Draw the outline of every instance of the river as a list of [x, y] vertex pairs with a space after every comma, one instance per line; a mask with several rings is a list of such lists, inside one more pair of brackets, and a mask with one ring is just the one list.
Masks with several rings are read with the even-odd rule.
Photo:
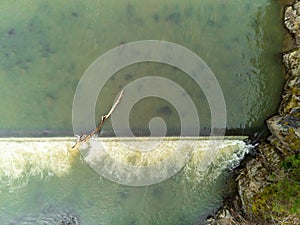
[[[72, 122], [72, 106], [78, 84], [90, 65], [100, 56], [116, 47], [143, 40], [160, 40], [182, 46], [199, 56], [214, 75], [221, 89], [225, 104], [226, 120], [226, 135], [250, 135], [265, 128], [264, 121], [277, 111], [284, 80], [281, 56], [284, 34], [280, 12], [282, 5], [276, 1], [266, 0], [245, 1], [241, 0], [222, 1], [196, 0], [182, 1], [98, 0], [74, 1], [44, 0], [16, 1], [2, 0], [0, 10], [0, 94], [1, 98], [0, 117], [0, 163], [0, 224], [59, 224], [63, 221], [84, 225], [107, 224], [141, 225], [146, 224], [205, 224], [205, 218], [216, 210], [230, 190], [230, 175], [227, 171], [249, 150], [242, 141], [232, 140], [220, 142], [220, 154], [205, 170], [196, 168], [204, 163], [206, 158], [201, 156], [201, 145], [192, 153], [192, 157], [177, 174], [162, 182], [146, 186], [129, 186], [116, 183], [96, 173], [85, 158], [71, 149], [75, 139], [66, 138], [74, 136]], [[215, 114], [211, 114], [211, 106], [205, 93], [195, 82], [192, 77], [174, 66], [156, 62], [141, 62], [124, 67], [108, 78], [95, 103], [95, 122], [99, 121], [99, 116], [106, 114], [118, 93], [132, 83], [142, 78], [159, 77], [176, 82], [190, 98], [196, 109], [200, 126], [190, 121], [191, 129], [198, 129], [195, 136], [208, 136], [213, 128], [211, 122]], [[117, 118], [127, 120], [135, 136], [148, 136], [151, 130], [160, 132], [162, 118], [166, 136], [181, 136], [183, 115], [177, 112], [177, 108], [158, 94], [158, 98], [150, 96], [140, 99], [132, 108], [127, 118]], [[108, 119], [102, 130], [102, 136], [117, 136], [112, 123]], [[160, 88], [162, 92], [176, 97], [177, 90]], [[137, 98], [143, 94], [143, 88], [134, 96], [124, 95], [128, 98]], [[156, 84], [146, 83], [147, 88], [154, 89]], [[22, 139], [25, 137], [39, 137], [40, 139]], [[58, 140], [45, 137], [66, 137]], [[123, 136], [130, 136], [128, 132], [122, 132]], [[5, 139], [8, 137], [17, 137], [21, 139]], [[161, 119], [153, 121], [154, 116]], [[205, 85], [211, 85], [210, 80]]]

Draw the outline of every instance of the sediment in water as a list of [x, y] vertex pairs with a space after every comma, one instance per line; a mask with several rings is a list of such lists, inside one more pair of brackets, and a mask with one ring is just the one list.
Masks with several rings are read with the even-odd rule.
[[253, 155], [246, 158], [241, 167], [236, 170], [237, 178], [237, 186], [236, 195], [226, 202], [216, 215], [216, 219], [210, 217], [210, 224], [300, 224], [299, 186], [300, 168], [296, 166], [300, 163], [299, 155], [300, 147], [300, 21], [300, 2], [297, 0], [294, 1], [289, 1], [290, 5], [287, 5], [284, 10], [284, 25], [294, 37], [294, 43], [288, 46], [296, 46], [283, 54], [283, 63], [286, 69], [286, 84], [283, 91], [281, 104], [276, 115], [266, 121], [271, 135], [265, 140], [261, 140], [256, 147]]

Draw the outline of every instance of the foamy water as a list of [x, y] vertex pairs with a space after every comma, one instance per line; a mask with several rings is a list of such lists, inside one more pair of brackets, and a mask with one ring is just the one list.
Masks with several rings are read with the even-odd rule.
[[36, 176], [44, 177], [47, 176], [62, 176], [68, 173], [71, 167], [72, 155], [70, 152], [71, 147], [75, 140], [71, 138], [70, 139], [62, 138], [9, 138], [5, 139], [0, 139], [0, 188], [7, 188], [11, 190], [27, 184], [29, 177]]
[[177, 137], [164, 137], [162, 138], [118, 138], [92, 139], [80, 148], [84, 160], [99, 174], [113, 181], [124, 184], [137, 186], [156, 183], [164, 180], [174, 175], [183, 168], [187, 175], [193, 177], [194, 181], [199, 180], [205, 175], [209, 168], [214, 167], [214, 171], [213, 176], [217, 176], [226, 168], [233, 167], [237, 165], [251, 147], [246, 145], [242, 140], [225, 140], [217, 139], [211, 140], [207, 138], [196, 138], [188, 137], [181, 139]]
[[[63, 218], [78, 218], [78, 224], [120, 224], [129, 225], [136, 220], [135, 224], [176, 224], [180, 221], [184, 224], [194, 224], [195, 220], [205, 219], [208, 214], [220, 206], [223, 198], [223, 194], [228, 192], [228, 187], [224, 183], [228, 178], [224, 169], [236, 166], [251, 147], [246, 145], [243, 141], [230, 139], [209, 141], [202, 138], [185, 138], [180, 145], [177, 138], [171, 137], [164, 138], [95, 138], [80, 147], [81, 154], [71, 148], [76, 141], [76, 138], [22, 138], [0, 139], [0, 224], [56, 224]], [[141, 175], [143, 168], [151, 167], [148, 177], [156, 178], [164, 175], [178, 164], [178, 160], [185, 163], [178, 173], [168, 179], [153, 185], [132, 187], [112, 182], [98, 173], [94, 165], [102, 166], [116, 175], [130, 179]], [[124, 165], [136, 167], [136, 173], [132, 174], [130, 170], [122, 170]], [[189, 156], [187, 162], [179, 157]], [[158, 166], [163, 161], [167, 162], [162, 167]], [[104, 149], [99, 148], [100, 142]], [[183, 218], [182, 214], [189, 215]]]
[[[99, 174], [104, 170], [108, 173], [114, 173], [129, 180], [133, 177], [144, 176], [143, 168], [150, 168], [147, 176], [157, 177], [160, 179], [168, 176], [170, 169], [177, 169], [184, 164], [183, 169], [186, 175], [196, 180], [200, 180], [206, 174], [205, 171], [211, 167], [215, 167], [215, 171], [213, 176], [217, 176], [223, 169], [236, 166], [252, 146], [247, 146], [242, 140], [203, 140], [195, 138], [186, 138], [179, 142], [178, 138], [169, 137], [161, 139], [137, 138], [125, 138], [121, 139], [111, 138], [92, 139], [92, 140], [80, 148], [84, 161], [97, 171], [101, 170]], [[11, 139], [0, 139], [0, 189], [5, 188], [12, 190], [16, 188], [24, 186], [32, 176], [38, 176], [42, 178], [49, 176], [56, 176], [60, 177], [68, 174], [72, 167], [73, 157], [78, 157], [70, 147], [77, 141], [73, 138], [11, 138]], [[124, 170], [124, 166], [130, 166], [135, 168], [133, 175], [130, 170]], [[99, 149], [99, 142], [103, 149]], [[140, 168], [138, 174], [136, 168]]]

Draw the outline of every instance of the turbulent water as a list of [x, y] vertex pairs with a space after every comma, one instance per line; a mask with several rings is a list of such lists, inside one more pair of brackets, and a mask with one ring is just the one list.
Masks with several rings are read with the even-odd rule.
[[[47, 138], [43, 139], [21, 138], [15, 139], [2, 139], [0, 147], [0, 178], [1, 182], [0, 193], [0, 224], [55, 224], [60, 220], [70, 221], [75, 220], [83, 224], [175, 224], [180, 221], [184, 224], [191, 224], [197, 221], [202, 221], [209, 211], [213, 209], [221, 203], [224, 192], [219, 175], [227, 168], [231, 168], [237, 165], [241, 159], [251, 148], [242, 141], [236, 140], [216, 140], [214, 144], [217, 148], [209, 149], [209, 141], [193, 138], [183, 140], [182, 151], [188, 151], [192, 142], [194, 146], [190, 159], [178, 174], [160, 183], [143, 187], [130, 187], [111, 182], [103, 178], [88, 166], [93, 159], [100, 157], [108, 165], [115, 167], [105, 160], [107, 156], [94, 149], [82, 147], [82, 157], [70, 147], [76, 142], [75, 138]], [[125, 141], [113, 138], [105, 138], [100, 141], [105, 146], [107, 154], [116, 160], [126, 165], [134, 165], [138, 167], [154, 164], [168, 157], [172, 151], [176, 151], [178, 139], [172, 138], [157, 139], [151, 140], [130, 138]], [[139, 146], [152, 146], [152, 151], [148, 152], [139, 151]], [[135, 151], [129, 150], [123, 143], [135, 143]], [[165, 171], [161, 170], [153, 172], [154, 176], [165, 173]], [[89, 144], [90, 146], [99, 141], [94, 139]], [[122, 168], [117, 168], [119, 173], [123, 173]], [[168, 163], [177, 164], [176, 160]]]
[[[263, 128], [265, 119], [276, 112], [283, 83], [282, 69], [280, 63], [280, 57], [284, 32], [280, 16], [280, 5], [278, 1], [266, 0], [245, 1], [241, 0], [200, 0], [160, 0], [146, 1], [136, 0], [120, 1], [88, 0], [84, 1], [38, 0], [20, 1], [2, 0], [0, 10], [0, 137], [21, 137], [72, 136], [72, 104], [77, 85], [84, 72], [95, 59], [111, 49], [129, 42], [144, 40], [161, 40], [176, 43], [192, 51], [204, 60], [216, 77], [223, 92], [227, 113], [227, 133], [248, 134]], [[70, 149], [76, 140], [72, 138], [36, 139], [0, 139], [0, 224], [55, 224], [68, 223], [88, 225], [103, 224], [138, 225], [151, 224], [156, 225], [203, 224], [205, 217], [218, 208], [229, 189], [227, 169], [234, 167], [249, 149], [244, 142], [236, 140], [226, 140], [213, 147], [205, 140], [185, 139], [180, 149], [188, 158], [172, 157], [175, 138], [167, 137], [150, 152], [140, 150], [136, 140], [129, 141], [131, 148], [125, 147], [112, 138], [102, 140], [102, 145], [110, 151], [95, 151], [99, 140], [91, 140], [87, 146], [82, 145], [81, 154]], [[209, 135], [211, 114], [207, 99], [203, 92], [187, 74], [177, 68], [165, 64], [145, 62], [123, 68], [108, 79], [95, 104], [96, 120], [107, 112], [119, 91], [136, 80], [149, 76], [162, 77], [176, 82], [191, 98], [198, 113], [200, 125], [200, 134]], [[152, 118], [159, 117], [165, 121], [167, 136], [180, 136], [180, 116], [173, 105], [164, 99], [150, 97], [142, 99], [132, 107], [129, 118], [119, 117], [129, 123], [134, 134], [138, 136], [148, 136]], [[139, 170], [134, 174], [124, 172], [120, 164], [139, 168], [146, 165], [155, 166], [149, 177], [164, 181], [144, 187], [122, 185], [105, 178], [102, 173], [112, 171], [114, 176], [132, 182], [141, 177]], [[115, 135], [111, 124], [108, 120], [103, 127], [102, 135], [111, 136]], [[181, 170], [172, 177], [165, 168]], [[175, 97], [179, 91], [160, 88]], [[163, 167], [155, 167], [166, 158], [170, 158]], [[142, 89], [136, 95], [130, 97], [138, 97], [144, 93]], [[153, 147], [153, 142], [142, 139]]]
[[34, 176], [38, 176], [42, 178], [53, 175], [57, 176], [61, 176], [68, 173], [71, 168], [71, 158], [72, 156], [69, 150], [72, 144], [72, 140], [56, 138], [48, 139], [19, 139], [9, 138], [0, 140], [0, 182], [1, 189], [4, 190], [8, 188], [10, 191], [16, 188], [26, 185], [30, 177]]

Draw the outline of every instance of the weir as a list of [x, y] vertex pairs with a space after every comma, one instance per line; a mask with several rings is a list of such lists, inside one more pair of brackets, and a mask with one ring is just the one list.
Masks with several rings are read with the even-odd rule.
[[[163, 137], [99, 138], [93, 138], [76, 150], [71, 149], [77, 139], [72, 137], [34, 138], [0, 138], [0, 178], [2, 186], [15, 186], [15, 182], [21, 182], [26, 183], [30, 176], [42, 176], [49, 175], [62, 176], [70, 171], [73, 162], [78, 156], [78, 149], [81, 153], [81, 159], [101, 175], [119, 183], [130, 183], [134, 185], [138, 185], [149, 184], [144, 179], [154, 178], [149, 182], [161, 181], [168, 178], [173, 175], [182, 168], [193, 167], [199, 171], [205, 171], [212, 164], [223, 163], [222, 169], [229, 166], [236, 166], [251, 147], [244, 142], [245, 136], [228, 136], [223, 139], [223, 137]], [[139, 167], [139, 174], [135, 171]], [[143, 172], [143, 168], [149, 169]]]
[[[243, 0], [229, 1], [190, 0], [144, 1], [139, 0], [123, 1], [112, 0], [108, 2], [98, 0], [78, 1], [44, 1], [32, 0], [31, 4], [21, 1], [2, 0], [0, 12], [1, 51], [0, 56], [1, 107], [0, 114], [0, 224], [50, 224], [106, 224], [135, 225], [154, 224], [163, 225], [186, 224], [206, 224], [206, 218], [215, 212], [230, 193], [232, 178], [231, 168], [236, 167], [252, 147], [244, 142], [245, 136], [219, 137], [169, 137], [174, 136], [206, 136], [215, 128], [226, 128], [226, 135], [250, 135], [265, 129], [265, 120], [276, 113], [284, 81], [280, 58], [284, 34], [280, 11], [281, 3], [269, 0], [257, 0], [252, 4]], [[220, 126], [219, 122], [225, 122], [222, 111], [211, 109], [221, 104], [210, 104], [210, 99], [221, 99], [204, 89], [215, 90], [212, 75], [199, 85], [194, 79], [202, 76], [203, 67], [191, 69], [194, 61], [173, 51], [152, 52], [159, 56], [158, 61], [140, 61], [114, 71], [108, 79], [105, 69], [88, 70], [95, 60], [119, 46], [118, 56], [127, 49], [129, 43], [145, 40], [154, 40], [171, 42], [188, 49], [203, 60], [213, 73], [220, 86], [226, 104], [226, 126]], [[120, 90], [126, 90], [124, 98], [102, 130], [103, 137], [113, 134], [119, 137], [129, 135], [128, 124], [134, 136], [169, 136], [161, 138], [92, 138], [75, 149], [71, 148], [77, 141], [75, 137], [66, 137], [91, 131], [100, 115], [106, 115]], [[94, 78], [87, 84], [86, 96], [77, 108], [72, 108], [76, 90], [86, 70], [93, 72], [101, 82], [106, 82], [102, 89]], [[74, 131], [73, 112], [87, 111], [95, 109], [95, 114], [79, 117], [78, 133]], [[91, 99], [88, 93], [93, 90], [99, 93], [94, 103], [89, 107], [86, 100]], [[101, 61], [106, 69], [124, 60]], [[172, 58], [179, 57], [175, 64], [159, 63]], [[140, 100], [130, 108], [125, 99]], [[150, 51], [143, 47], [133, 53], [145, 52], [147, 56]], [[198, 119], [188, 114], [193, 107]], [[169, 80], [173, 85], [169, 87], [161, 80]], [[136, 92], [129, 92], [129, 87], [136, 87]], [[91, 127], [84, 122], [91, 118]], [[182, 71], [183, 63], [188, 69]], [[117, 129], [125, 133], [117, 134]], [[190, 131], [199, 130], [196, 134]], [[216, 119], [216, 127], [212, 123]]]
[[[76, 142], [76, 137], [30, 138], [0, 138], [0, 194], [1, 198], [0, 211], [0, 224], [56, 224], [60, 221], [78, 221], [73, 224], [94, 224], [99, 221], [103, 224], [131, 224], [134, 219], [138, 225], [153, 221], [157, 224], [174, 224], [174, 222], [183, 220], [185, 224], [191, 224], [194, 220], [204, 221], [208, 213], [219, 207], [225, 194], [229, 189], [223, 185], [229, 175], [224, 171], [238, 165], [240, 161], [252, 147], [244, 142], [245, 136], [228, 136], [224, 137], [170, 137], [92, 138], [87, 142], [82, 144], [75, 150], [71, 148]], [[182, 217], [182, 213], [189, 213], [189, 217]], [[135, 211], [131, 212], [134, 207]]]

